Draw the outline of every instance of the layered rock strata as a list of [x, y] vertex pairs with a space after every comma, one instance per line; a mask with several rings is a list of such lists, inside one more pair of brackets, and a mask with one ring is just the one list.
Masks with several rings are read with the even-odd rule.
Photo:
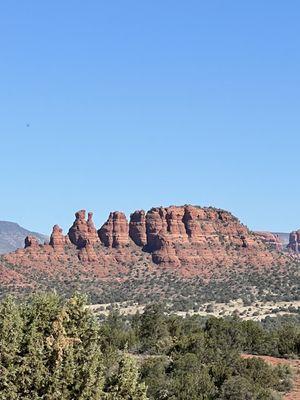
[[145, 246], [147, 244], [146, 223], [146, 218], [145, 211], [143, 210], [138, 210], [131, 214], [130, 218], [129, 229], [129, 235], [135, 244], [141, 247]]
[[108, 220], [104, 224], [98, 231], [99, 238], [104, 245], [108, 247], [113, 247], [115, 248], [124, 246], [128, 244], [129, 238], [129, 226], [125, 214], [121, 212], [117, 211], [110, 213]]
[[[74, 222], [69, 230], [68, 235], [64, 236], [61, 227], [54, 225], [49, 245], [39, 245], [36, 239], [31, 237], [26, 238], [25, 248], [4, 256], [6, 262], [28, 268], [37, 268], [39, 277], [41, 268], [46, 274], [55, 274], [57, 270], [63, 271], [64, 280], [78, 269], [85, 270], [81, 278], [91, 280], [94, 276], [112, 279], [120, 274], [125, 275], [132, 269], [142, 265], [157, 271], [167, 269], [173, 270], [184, 277], [201, 276], [208, 276], [216, 273], [221, 274], [225, 268], [264, 268], [285, 263], [288, 259], [281, 252], [276, 238], [262, 233], [257, 234], [250, 231], [229, 212], [215, 208], [186, 205], [184, 206], [156, 207], [148, 211], [138, 210], [132, 213], [129, 222], [124, 213], [117, 211], [110, 213], [109, 218], [97, 232], [93, 220], [93, 213], [88, 213], [87, 219], [85, 210], [76, 211]], [[292, 233], [289, 246], [294, 249], [299, 249], [299, 235]]]
[[81, 210], [75, 213], [75, 220], [72, 226], [69, 230], [68, 234], [70, 241], [80, 249], [84, 247], [87, 243], [94, 244], [100, 241], [95, 227], [92, 218], [94, 214], [89, 211], [87, 221], [86, 218], [86, 210]]
[[265, 232], [259, 231], [254, 233], [268, 246], [272, 249], [274, 249], [280, 251], [284, 248], [283, 244], [278, 235], [270, 232]]
[[68, 239], [63, 235], [62, 230], [58, 225], [54, 225], [53, 228], [50, 238], [50, 240], [49, 244], [56, 250], [61, 251], [63, 250], [65, 245], [68, 244]]

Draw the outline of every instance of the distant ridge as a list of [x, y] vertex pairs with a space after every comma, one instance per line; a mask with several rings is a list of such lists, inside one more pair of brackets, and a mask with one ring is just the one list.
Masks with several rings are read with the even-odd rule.
[[0, 254], [8, 253], [24, 247], [24, 241], [27, 236], [33, 236], [37, 238], [40, 243], [43, 243], [49, 240], [47, 236], [36, 232], [32, 232], [22, 227], [16, 223], [8, 221], [0, 221]]

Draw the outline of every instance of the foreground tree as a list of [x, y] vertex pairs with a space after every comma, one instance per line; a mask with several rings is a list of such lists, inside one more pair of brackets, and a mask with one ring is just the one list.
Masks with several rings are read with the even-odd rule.
[[18, 399], [18, 391], [17, 380], [19, 372], [16, 366], [19, 364], [22, 339], [23, 323], [19, 308], [10, 297], [1, 303], [0, 308], [0, 387], [1, 399], [9, 399], [13, 400]]
[[43, 399], [48, 400], [100, 400], [103, 393], [104, 378], [102, 357], [98, 332], [99, 326], [94, 316], [85, 306], [84, 298], [76, 295], [63, 305], [57, 295], [45, 295], [35, 297], [29, 304], [18, 305], [9, 299], [2, 304], [0, 311], [0, 334], [1, 338], [0, 347], [0, 400], [12, 400], [16, 399], [29, 400]]
[[37, 295], [22, 303], [8, 298], [0, 304], [0, 400], [190, 400], [276, 400], [279, 394], [288, 391], [291, 386], [291, 371], [286, 365], [273, 367], [256, 358], [241, 358], [240, 352], [244, 350], [268, 353], [274, 351], [283, 354], [299, 354], [299, 325], [268, 330], [253, 322], [242, 322], [237, 319], [223, 319], [211, 318], [205, 322], [197, 317], [180, 319], [176, 316], [169, 316], [161, 306], [147, 306], [144, 314], [132, 317], [114, 313], [107, 318], [98, 319], [87, 306], [84, 297], [77, 295], [66, 301], [54, 294]]
[[118, 368], [115, 374], [111, 377], [110, 381], [107, 386], [106, 400], [147, 400], [146, 391], [146, 387], [144, 383], [139, 383], [138, 377], [139, 373], [135, 360], [129, 355], [123, 354], [119, 362]]

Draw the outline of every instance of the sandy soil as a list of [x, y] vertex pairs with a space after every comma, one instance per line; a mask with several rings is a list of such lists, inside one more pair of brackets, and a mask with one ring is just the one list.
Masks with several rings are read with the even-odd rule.
[[[176, 314], [184, 317], [187, 315], [194, 315], [194, 314], [203, 316], [212, 315], [217, 317], [221, 317], [233, 315], [237, 315], [243, 319], [248, 320], [261, 320], [268, 316], [273, 317], [284, 314], [293, 314], [288, 311], [288, 307], [293, 307], [297, 308], [300, 307], [300, 301], [288, 302], [264, 302], [266, 303], [257, 302], [249, 306], [244, 305], [242, 300], [235, 300], [228, 303], [214, 303], [216, 302], [202, 304], [198, 311], [189, 310], [189, 311], [176, 312]], [[125, 301], [124, 303], [114, 303], [114, 307], [118, 309], [121, 314], [128, 315], [135, 314], [137, 311], [142, 312], [145, 306], [136, 304], [136, 303], [128, 305]], [[108, 315], [110, 310], [111, 304], [94, 304], [96, 305], [89, 306], [97, 313]], [[284, 311], [273, 312], [276, 310], [281, 308], [286, 310]]]

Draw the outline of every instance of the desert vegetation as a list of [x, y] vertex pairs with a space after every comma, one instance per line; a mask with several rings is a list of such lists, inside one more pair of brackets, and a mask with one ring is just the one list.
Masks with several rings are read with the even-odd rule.
[[[3, 299], [9, 292], [19, 296], [26, 295], [34, 290], [50, 291], [54, 290], [63, 295], [70, 296], [76, 291], [89, 294], [89, 301], [94, 304], [124, 302], [129, 299], [139, 304], [145, 304], [167, 300], [172, 306], [173, 312], [196, 310], [205, 303], [222, 303], [227, 304], [231, 301], [242, 300], [244, 305], [252, 305], [258, 302], [265, 303], [274, 303], [274, 309], [277, 309], [276, 303], [288, 302], [292, 304], [300, 301], [300, 263], [292, 262], [283, 268], [277, 265], [267, 268], [255, 268], [251, 266], [247, 268], [238, 265], [233, 269], [222, 268], [216, 271], [207, 280], [202, 276], [190, 278], [184, 278], [173, 271], [150, 267], [146, 253], [144, 253], [145, 258], [129, 268], [126, 272], [121, 272], [109, 279], [100, 279], [95, 276], [96, 270], [76, 267], [67, 264], [63, 273], [51, 269], [46, 278], [43, 272], [49, 270], [45, 267], [36, 269], [29, 267], [19, 267], [0, 260], [8, 272], [15, 274], [8, 285], [1, 285], [0, 295]], [[23, 278], [25, 272], [29, 274], [31, 284], [18, 280], [21, 273]]]
[[129, 400], [196, 399], [218, 400], [227, 399], [279, 399], [281, 395], [291, 389], [292, 375], [290, 369], [284, 365], [272, 367], [260, 359], [240, 357], [242, 353], [273, 355], [279, 357], [300, 357], [300, 324], [294, 321], [282, 321], [272, 324], [241, 320], [237, 318], [206, 318], [196, 315], [183, 317], [167, 312], [162, 304], [148, 304], [143, 312], [125, 316], [113, 310], [107, 315], [96, 314], [86, 303], [86, 299], [80, 295], [73, 295], [68, 300], [52, 293], [36, 295], [20, 301], [11, 297], [4, 299], [0, 306], [0, 398], [4, 400], [24, 399], [77, 400], [125, 399]]

